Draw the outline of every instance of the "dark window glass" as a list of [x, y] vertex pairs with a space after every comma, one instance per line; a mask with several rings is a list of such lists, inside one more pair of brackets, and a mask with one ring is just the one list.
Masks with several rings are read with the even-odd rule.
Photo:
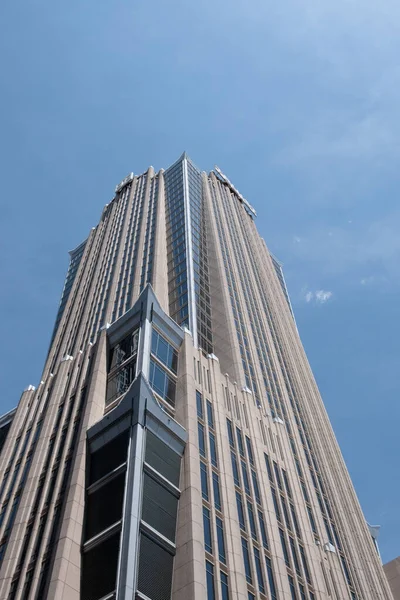
[[263, 515], [261, 511], [258, 511], [258, 515], [260, 528], [262, 541], [264, 548], [268, 549], [268, 541], [265, 523]]
[[277, 595], [276, 590], [275, 581], [272, 568], [272, 564], [271, 560], [267, 557], [265, 557], [266, 563], [267, 571], [269, 586], [270, 590], [271, 600], [277, 600]]
[[341, 561], [343, 569], [348, 585], [351, 586], [352, 584], [352, 583], [348, 567], [345, 559], [341, 556]]
[[243, 538], [241, 538], [243, 557], [245, 569], [246, 579], [248, 583], [252, 584], [252, 577], [251, 573], [250, 560], [247, 541]]
[[214, 428], [214, 421], [212, 404], [207, 400], [207, 415], [208, 423], [210, 428]]
[[274, 481], [271, 467], [269, 457], [265, 454], [264, 454], [266, 466], [268, 474], [269, 480], [272, 482], [270, 483], [274, 483]]
[[303, 567], [306, 577], [308, 583], [311, 584], [311, 579], [307, 561], [305, 554], [304, 548], [299, 543], [299, 546], [300, 554], [303, 566]]
[[202, 493], [202, 497], [207, 501], [209, 500], [208, 487], [208, 483], [207, 466], [202, 462], [200, 462], [201, 481]]
[[210, 553], [212, 553], [212, 544], [211, 529], [210, 512], [207, 508], [203, 507], [203, 516], [204, 536], [205, 550]]
[[307, 510], [310, 523], [312, 531], [316, 534], [317, 532], [316, 526], [313, 514], [311, 508], [307, 506]]
[[253, 508], [252, 504], [248, 501], [247, 504], [249, 521], [250, 529], [253, 539], [257, 540], [256, 526], [255, 521]]
[[214, 576], [214, 567], [210, 562], [206, 561], [206, 570], [207, 592], [207, 600], [215, 600]]
[[264, 582], [262, 572], [261, 562], [260, 558], [260, 554], [259, 550], [255, 547], [254, 548], [254, 557], [256, 569], [258, 583], [259, 591], [264, 594], [265, 593]]
[[253, 466], [254, 464], [254, 458], [252, 448], [251, 441], [246, 435], [246, 443], [249, 461]]
[[145, 461], [172, 483], [176, 486], [179, 486], [181, 457], [166, 444], [151, 432], [147, 429], [146, 436], [146, 450]]
[[244, 456], [244, 448], [242, 434], [239, 428], [236, 428], [236, 431], [238, 443], [239, 453], [242, 455], [240, 456]]
[[275, 462], [273, 463], [274, 467], [275, 475], [278, 486], [281, 491], [283, 490], [282, 482], [278, 465]]
[[[173, 564], [173, 556], [164, 548], [142, 533], [140, 541], [139, 558], [138, 583], [137, 582], [138, 590], [147, 597], [158, 600], [169, 600], [171, 595]], [[95, 598], [97, 600], [102, 597], [99, 596]]]
[[328, 521], [324, 516], [323, 520], [329, 542], [333, 545], [334, 545], [334, 543], [330, 528], [328, 522]]
[[236, 493], [236, 501], [237, 505], [238, 515], [239, 524], [241, 529], [245, 530], [245, 526], [244, 511], [243, 506], [242, 499], [241, 495], [237, 492]]
[[304, 498], [306, 502], [309, 502], [309, 496], [306, 488], [304, 483], [302, 482], [301, 481], [301, 485]]
[[152, 360], [150, 360], [150, 384], [154, 391], [158, 394], [172, 406], [175, 407], [176, 382], [157, 364]]
[[301, 576], [301, 573], [300, 566], [296, 549], [294, 540], [290, 535], [289, 537], [289, 541], [295, 569], [298, 575]]
[[301, 584], [299, 584], [299, 585], [301, 600], [307, 600], [307, 599], [304, 586]]
[[301, 533], [295, 509], [293, 504], [291, 502], [290, 504], [290, 508], [293, 522], [296, 534], [300, 539], [301, 537]]
[[221, 596], [222, 600], [229, 600], [229, 592], [228, 581], [228, 577], [225, 573], [221, 571], [220, 575], [221, 579]]
[[[314, 593], [310, 591], [309, 590], [309, 594], [310, 600], [316, 600], [315, 597]], [[352, 596], [352, 600], [356, 600], [356, 596], [354, 593]]]
[[199, 446], [199, 450], [200, 454], [204, 457], [206, 456], [205, 445], [204, 426], [200, 423], [198, 423], [198, 430]]
[[282, 472], [286, 490], [287, 494], [289, 498], [292, 498], [292, 494], [291, 489], [286, 471], [283, 469], [282, 468]]
[[232, 424], [230, 420], [228, 418], [227, 421], [227, 425], [228, 437], [230, 446], [234, 448], [234, 441]]
[[139, 331], [137, 330], [130, 333], [110, 351], [110, 367], [109, 372], [124, 362], [130, 357], [134, 355], [137, 352], [138, 344]]
[[271, 488], [271, 490], [276, 517], [278, 521], [281, 521], [281, 515], [276, 492], [274, 488]]
[[197, 410], [197, 414], [199, 418], [203, 419], [203, 405], [202, 396], [200, 392], [198, 391], [196, 391], [196, 400]]
[[86, 515], [85, 540], [88, 540], [121, 519], [125, 486], [125, 473], [123, 473], [87, 496], [86, 503]]
[[280, 537], [281, 541], [282, 549], [284, 557], [285, 563], [289, 568], [290, 566], [290, 561], [287, 546], [284, 531], [279, 528]]
[[153, 329], [152, 334], [152, 341], [151, 352], [164, 364], [173, 372], [176, 373], [177, 369], [178, 356], [177, 352], [157, 331]]
[[280, 496], [283, 510], [286, 527], [290, 530], [292, 529], [287, 505], [286, 500], [284, 497], [285, 496]]
[[291, 595], [292, 600], [297, 600], [297, 596], [293, 577], [289, 576], [288, 575], [289, 584]]
[[142, 519], [161, 534], [172, 541], [175, 541], [175, 536], [178, 502], [178, 498], [145, 472], [143, 482]]
[[247, 469], [246, 465], [243, 460], [242, 462], [241, 460], [241, 465], [243, 478], [243, 482], [246, 493], [249, 495], [251, 494], [250, 490], [250, 486]]
[[248, 592], [248, 600], [255, 600], [255, 596], [250, 592]]
[[110, 404], [120, 396], [126, 392], [135, 378], [136, 374], [136, 355], [132, 360], [123, 366], [113, 375], [109, 379], [107, 383], [106, 401], [106, 405]]
[[225, 544], [224, 537], [223, 524], [222, 520], [218, 517], [216, 517], [217, 538], [218, 540], [218, 548], [219, 560], [224, 563], [226, 563], [226, 557]]
[[236, 455], [235, 453], [231, 451], [231, 458], [233, 474], [234, 481], [235, 485], [240, 486], [239, 474], [237, 462]]
[[212, 474], [213, 483], [214, 499], [215, 508], [220, 511], [221, 509], [221, 498], [220, 494], [219, 477], [214, 471]]
[[209, 435], [210, 451], [211, 461], [212, 465], [216, 467], [217, 465], [217, 458], [216, 447], [215, 438], [214, 434], [210, 432]]
[[334, 535], [337, 547], [340, 551], [342, 548], [339, 537], [337, 531], [336, 527], [333, 522], [331, 525]]
[[115, 591], [119, 550], [120, 532], [112, 536], [83, 554], [82, 559], [82, 575], [81, 594], [82, 600], [97, 600]]
[[253, 483], [254, 493], [256, 500], [258, 504], [261, 504], [260, 492], [259, 489], [257, 477], [256, 472], [253, 470], [251, 470], [252, 479]]

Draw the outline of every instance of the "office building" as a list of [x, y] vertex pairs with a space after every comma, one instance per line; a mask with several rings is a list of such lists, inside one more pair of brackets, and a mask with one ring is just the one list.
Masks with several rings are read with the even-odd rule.
[[392, 596], [375, 547], [301, 344], [281, 267], [256, 230], [256, 211], [217, 167], [209, 174], [200, 171], [185, 153], [167, 169], [127, 175], [86, 240], [70, 253], [69, 267], [40, 384], [26, 388], [10, 423], [0, 458], [0, 600], [102, 600], [139, 598], [143, 600], [391, 600]]

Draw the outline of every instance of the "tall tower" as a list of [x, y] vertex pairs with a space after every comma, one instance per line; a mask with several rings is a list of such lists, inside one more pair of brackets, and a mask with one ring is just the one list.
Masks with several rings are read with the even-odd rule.
[[4, 445], [0, 457], [0, 600], [126, 600], [136, 598], [144, 600], [392, 600], [391, 592], [299, 338], [280, 263], [273, 257], [255, 227], [255, 211], [218, 168], [209, 174], [199, 171], [185, 153], [174, 165], [157, 173], [151, 167], [141, 175], [130, 174], [116, 188], [112, 201], [104, 207], [99, 223], [73, 252], [41, 380], [36, 388], [30, 385], [23, 393], [16, 411], [2, 418]]

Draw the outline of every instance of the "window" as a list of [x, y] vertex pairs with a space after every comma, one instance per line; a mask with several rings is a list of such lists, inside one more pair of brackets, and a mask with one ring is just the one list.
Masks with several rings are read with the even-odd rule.
[[132, 332], [121, 341], [110, 351], [109, 370], [110, 371], [120, 365], [137, 352], [138, 344], [139, 331], [137, 330]]
[[225, 573], [221, 571], [220, 573], [221, 581], [221, 596], [222, 600], [229, 600], [229, 592], [228, 581], [228, 577]]
[[293, 577], [289, 576], [288, 575], [289, 584], [291, 595], [292, 600], [297, 600], [297, 596]]
[[290, 504], [290, 508], [293, 521], [296, 534], [299, 538], [301, 538], [301, 534], [297, 518], [294, 506], [291, 502]]
[[132, 360], [123, 366], [113, 375], [109, 379], [107, 383], [106, 400], [106, 405], [110, 404], [120, 396], [126, 392], [136, 376], [136, 355]]
[[324, 524], [329, 542], [333, 545], [334, 545], [333, 537], [332, 536], [328, 522], [329, 521], [325, 518], [327, 517], [323, 517]]
[[234, 441], [232, 424], [230, 420], [228, 418], [227, 420], [227, 427], [229, 443], [232, 448], [236, 447], [235, 446]]
[[210, 428], [214, 428], [214, 424], [213, 411], [212, 405], [207, 399], [207, 412], [208, 424]]
[[300, 566], [296, 549], [294, 539], [290, 536], [289, 535], [289, 539], [293, 561], [295, 568], [296, 571], [299, 576], [301, 576], [301, 573]]
[[237, 462], [236, 455], [235, 453], [231, 451], [231, 458], [233, 474], [234, 481], [235, 485], [240, 486], [239, 474]]
[[206, 561], [206, 570], [207, 592], [207, 600], [215, 600], [214, 576], [214, 566], [208, 561]]
[[290, 562], [289, 555], [286, 542], [285, 535], [283, 530], [279, 528], [279, 531], [281, 542], [283, 554], [286, 566], [290, 567]]
[[239, 524], [241, 529], [244, 530], [246, 529], [245, 526], [244, 511], [243, 506], [242, 499], [241, 495], [237, 492], [236, 493], [236, 501], [237, 505], [238, 515]]
[[281, 491], [283, 490], [282, 481], [280, 475], [279, 467], [278, 466], [276, 462], [273, 462], [275, 474], [276, 479], [278, 486]]
[[254, 458], [252, 448], [251, 441], [246, 435], [246, 443], [248, 455], [249, 460], [250, 464], [254, 465]]
[[264, 454], [266, 466], [268, 474], [269, 479], [271, 483], [274, 483], [274, 481], [271, 467], [270, 463], [269, 458], [266, 454]]
[[265, 557], [267, 570], [268, 579], [271, 597], [271, 600], [277, 600], [277, 596], [275, 582], [272, 567], [272, 563], [270, 559], [271, 558]]
[[307, 506], [307, 510], [311, 528], [314, 534], [318, 533], [317, 532], [316, 526], [313, 514], [311, 508]]
[[250, 560], [247, 541], [243, 538], [241, 538], [242, 549], [244, 564], [245, 568], [246, 580], [249, 584], [252, 584], [252, 577], [251, 573]]
[[253, 540], [257, 540], [256, 526], [255, 521], [253, 508], [252, 504], [248, 501], [247, 502], [248, 513], [250, 528], [251, 533]]
[[216, 509], [220, 511], [221, 511], [221, 500], [219, 482], [219, 476], [214, 471], [212, 474], [213, 485], [214, 497], [214, 504]]
[[299, 544], [299, 547], [301, 559], [306, 577], [308, 583], [311, 584], [311, 578], [305, 553], [303, 546]]
[[203, 500], [204, 498], [207, 502], [209, 500], [208, 485], [208, 481], [207, 466], [202, 462], [200, 462], [201, 482], [202, 494]]
[[240, 456], [244, 456], [244, 448], [242, 434], [239, 428], [236, 428], [236, 431], [238, 443], [239, 453], [242, 455]]
[[199, 418], [203, 419], [203, 405], [202, 396], [200, 392], [196, 390], [196, 398], [197, 414]]
[[351, 578], [350, 575], [347, 564], [345, 559], [341, 556], [341, 561], [343, 569], [348, 585], [351, 586], [352, 584]]
[[262, 512], [259, 509], [258, 514], [258, 516], [261, 534], [261, 537], [264, 548], [268, 549], [268, 540], [266, 530], [266, 528]]
[[[177, 512], [178, 508], [178, 498], [168, 489], [158, 481], [146, 473], [144, 473], [143, 484], [142, 519], [145, 522], [161, 534], [173, 542], [175, 541]], [[111, 492], [108, 497], [114, 498], [115, 492]], [[122, 499], [121, 501], [121, 514], [122, 512]]]
[[277, 520], [280, 521], [281, 521], [281, 515], [279, 506], [275, 489], [273, 488], [271, 488], [272, 497]]
[[177, 370], [178, 355], [175, 349], [153, 328], [152, 335], [152, 339], [151, 352], [169, 369], [176, 374]]
[[154, 391], [158, 394], [172, 406], [174, 407], [175, 403], [176, 383], [172, 378], [168, 376], [166, 372], [151, 359], [150, 362], [150, 384]]
[[212, 543], [211, 530], [210, 511], [205, 507], [203, 507], [203, 516], [204, 536], [205, 550], [210, 553], [212, 553]]
[[198, 423], [198, 430], [199, 446], [199, 450], [200, 454], [204, 457], [206, 456], [205, 448], [205, 444], [204, 427], [201, 423]]
[[223, 525], [223, 521], [218, 517], [216, 517], [217, 538], [218, 542], [218, 550], [219, 560], [224, 563], [226, 563], [226, 555], [224, 537]]
[[216, 447], [215, 438], [214, 434], [210, 432], [209, 434], [210, 452], [211, 458], [211, 462], [213, 466], [217, 467], [217, 458]]
[[258, 583], [259, 591], [264, 594], [265, 592], [264, 582], [262, 572], [261, 562], [260, 558], [260, 554], [259, 550], [255, 547], [254, 548], [254, 557], [256, 569]]
[[251, 495], [250, 486], [248, 475], [246, 464], [245, 465], [244, 461], [241, 461], [241, 465], [243, 478], [244, 487], [246, 492], [246, 494]]
[[292, 494], [291, 489], [286, 471], [283, 469], [282, 468], [282, 472], [285, 486], [287, 494], [289, 498], [292, 498]]
[[304, 586], [301, 584], [299, 584], [299, 585], [301, 600], [307, 600], [307, 599]]

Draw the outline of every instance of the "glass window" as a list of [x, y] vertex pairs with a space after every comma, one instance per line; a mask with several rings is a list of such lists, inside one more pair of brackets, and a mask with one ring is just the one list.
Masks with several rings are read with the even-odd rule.
[[293, 577], [289, 576], [288, 575], [289, 584], [291, 595], [292, 600], [297, 600], [297, 596]]
[[280, 496], [283, 510], [286, 526], [289, 530], [292, 530], [291, 522], [290, 521], [289, 514], [285, 497], [282, 495]]
[[217, 458], [216, 447], [215, 438], [214, 434], [210, 432], [209, 434], [210, 450], [211, 461], [212, 465], [216, 467], [217, 465]]
[[254, 493], [257, 503], [261, 505], [261, 501], [260, 494], [257, 477], [256, 473], [252, 468], [251, 472], [252, 478], [253, 483]]
[[266, 466], [268, 474], [269, 479], [271, 483], [274, 483], [274, 481], [271, 467], [270, 463], [269, 458], [266, 454], [264, 454]]
[[270, 590], [271, 600], [277, 600], [277, 596], [275, 582], [272, 567], [272, 563], [270, 559], [271, 558], [265, 557], [266, 563], [267, 571], [269, 586]]
[[234, 448], [235, 444], [234, 443], [233, 430], [231, 421], [228, 418], [227, 420], [227, 427], [229, 443], [232, 448]]
[[299, 525], [294, 506], [291, 502], [290, 504], [290, 508], [294, 526], [296, 534], [299, 538], [301, 538], [301, 534]]
[[282, 484], [282, 480], [281, 480], [279, 468], [276, 462], [273, 462], [276, 479], [279, 489], [281, 490], [283, 489]]
[[113, 375], [108, 379], [106, 397], [106, 405], [110, 404], [120, 396], [126, 392], [135, 378], [136, 374], [136, 355], [131, 361], [125, 364]]
[[139, 331], [137, 330], [132, 332], [116, 345], [110, 352], [110, 365], [109, 372], [119, 365], [120, 365], [137, 352], [138, 344]]
[[295, 569], [298, 575], [301, 576], [301, 573], [300, 566], [296, 549], [294, 540], [290, 535], [289, 537], [289, 541]]
[[254, 540], [257, 540], [256, 526], [255, 521], [254, 515], [253, 506], [248, 500], [247, 503], [248, 513], [250, 528], [251, 534]]
[[202, 462], [200, 462], [201, 479], [202, 497], [207, 501], [209, 500], [208, 485], [208, 481], [207, 466]]
[[214, 471], [212, 474], [213, 485], [214, 497], [214, 504], [216, 509], [220, 511], [221, 511], [221, 498], [220, 494], [219, 477]]
[[240, 486], [239, 474], [237, 462], [236, 455], [235, 453], [231, 451], [231, 458], [233, 474], [234, 481], [235, 485]]
[[299, 584], [299, 585], [301, 600], [307, 600], [307, 599], [304, 586], [301, 584]]
[[311, 584], [311, 579], [307, 561], [305, 554], [305, 552], [303, 546], [299, 544], [299, 546], [300, 554], [303, 566], [303, 567], [306, 577], [308, 583]]
[[247, 541], [243, 538], [241, 538], [243, 557], [245, 569], [246, 579], [249, 584], [252, 584], [252, 579], [250, 563], [250, 559], [248, 549], [248, 545]]
[[247, 469], [246, 465], [243, 460], [242, 462], [241, 460], [241, 465], [243, 478], [243, 482], [246, 493], [246, 494], [250, 495], [251, 494], [249, 481]]
[[205, 550], [210, 553], [212, 553], [212, 543], [211, 530], [210, 511], [205, 507], [203, 507], [203, 516], [204, 536]]
[[241, 529], [245, 530], [245, 522], [243, 506], [242, 499], [241, 495], [237, 492], [236, 493], [236, 501], [237, 505], [238, 515], [239, 524]]
[[199, 446], [199, 450], [200, 454], [204, 457], [206, 456], [205, 448], [205, 444], [204, 427], [201, 423], [198, 423], [198, 430]]
[[206, 561], [206, 570], [207, 592], [207, 600], [215, 600], [214, 576], [214, 566], [208, 561]]
[[219, 560], [224, 563], [226, 563], [226, 557], [225, 546], [224, 537], [223, 524], [222, 520], [218, 517], [216, 517], [217, 536], [218, 542], [218, 548]]
[[248, 600], [255, 600], [255, 596], [250, 592], [248, 592]]
[[207, 399], [207, 413], [208, 423], [210, 428], [214, 428], [214, 424], [213, 411], [212, 405]]
[[200, 392], [196, 390], [196, 398], [197, 414], [199, 418], [203, 419], [203, 405], [202, 396]]
[[249, 461], [253, 466], [254, 464], [254, 458], [252, 448], [251, 441], [246, 435], [246, 443]]
[[172, 372], [177, 373], [177, 367], [178, 355], [175, 349], [153, 328], [152, 335], [152, 341], [151, 352], [164, 364], [169, 368]]
[[258, 583], [259, 591], [264, 594], [265, 593], [264, 582], [262, 572], [261, 562], [260, 558], [260, 554], [259, 550], [255, 547], [254, 548], [254, 557], [256, 569]]
[[267, 535], [266, 528], [262, 512], [258, 510], [258, 515], [260, 528], [262, 541], [264, 548], [268, 549], [268, 540]]
[[221, 571], [220, 573], [221, 581], [221, 596], [222, 600], [229, 600], [229, 592], [228, 581], [228, 577], [225, 573]]
[[311, 508], [307, 506], [307, 510], [310, 523], [312, 531], [316, 534], [317, 532], [316, 526], [313, 514]]
[[244, 448], [242, 434], [239, 428], [236, 428], [236, 431], [238, 443], [239, 452], [243, 457], [244, 455]]
[[157, 393], [172, 406], [175, 406], [175, 402], [176, 384], [174, 380], [170, 377], [167, 374], [163, 369], [152, 360], [150, 360], [150, 384], [153, 389]]
[[288, 550], [286, 542], [285, 535], [282, 529], [279, 528], [279, 532], [280, 536], [282, 549], [285, 562], [285, 563], [289, 568], [290, 566], [290, 562]]
[[278, 521], [281, 521], [281, 515], [276, 492], [274, 488], [271, 488], [271, 490], [276, 517]]

